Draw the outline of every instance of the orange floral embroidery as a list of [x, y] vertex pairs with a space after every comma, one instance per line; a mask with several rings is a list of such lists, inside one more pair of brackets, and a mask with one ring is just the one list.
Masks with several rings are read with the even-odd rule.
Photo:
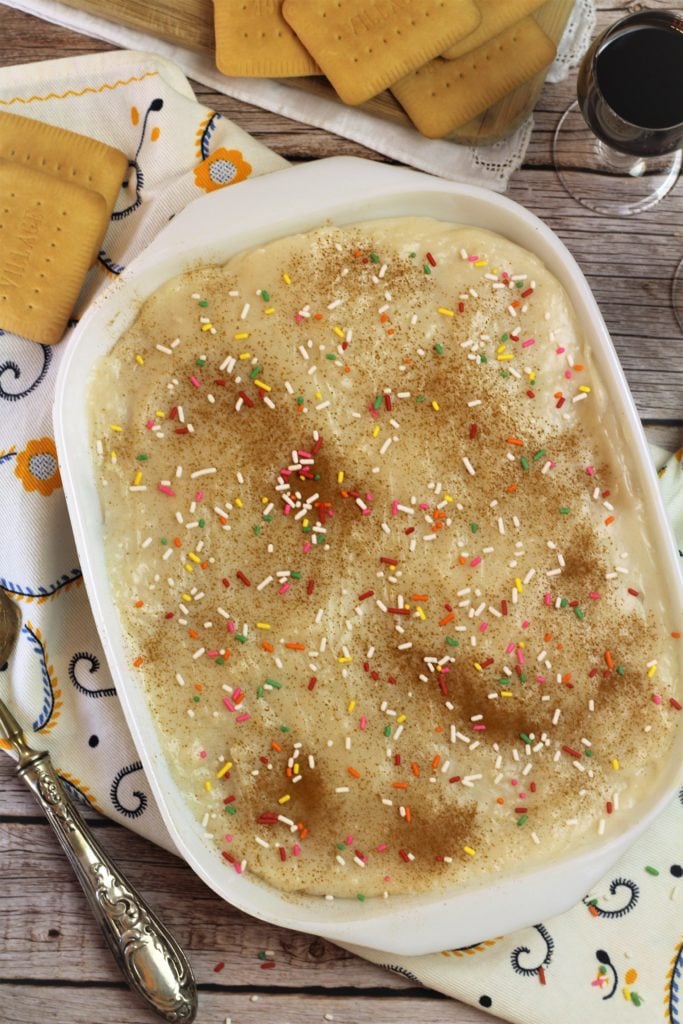
[[252, 173], [252, 167], [244, 158], [241, 152], [237, 150], [228, 150], [221, 147], [201, 162], [194, 170], [195, 182], [197, 186], [208, 192], [239, 182], [247, 178]]
[[22, 482], [25, 491], [38, 491], [44, 496], [48, 496], [56, 489], [62, 486], [58, 463], [56, 448], [53, 440], [48, 437], [29, 441], [25, 449], [16, 456], [15, 473]]

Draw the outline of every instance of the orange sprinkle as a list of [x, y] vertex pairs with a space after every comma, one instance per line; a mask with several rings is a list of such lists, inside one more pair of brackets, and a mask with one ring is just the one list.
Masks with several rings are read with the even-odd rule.
[[432, 768], [433, 770], [437, 769], [440, 763], [441, 759], [440, 755], [436, 754], [432, 761]]
[[566, 683], [571, 681], [572, 673], [568, 673], [562, 676], [562, 683]]
[[411, 809], [409, 805], [405, 805], [405, 819], [407, 823], [411, 823]]
[[141, 600], [139, 600], [135, 602], [134, 607], [139, 608], [143, 607], [144, 606], [144, 602]]
[[323, 319], [323, 315], [319, 313], [315, 313], [317, 314], [314, 314], [313, 319], [319, 321]]
[[196, 631], [192, 629], [188, 629], [188, 635], [193, 639], [198, 639], [199, 635]]
[[467, 560], [466, 559], [463, 555], [460, 555], [459, 558], [459, 564], [461, 565], [465, 565]]
[[614, 666], [614, 663], [612, 655], [610, 651], [606, 650], [604, 654], [604, 658], [608, 668], [611, 670]]
[[676, 631], [672, 631], [674, 632], [671, 632], [671, 637], [675, 639], [680, 639], [682, 635], [681, 632]]
[[441, 725], [437, 725], [434, 729], [435, 733], [443, 733], [445, 728]]
[[574, 371], [579, 372], [583, 371], [584, 369], [585, 368], [583, 364], [575, 363], [572, 368]]
[[181, 546], [181, 542], [180, 538], [176, 537], [173, 540], [174, 545], [178, 548], [182, 547]]
[[348, 774], [355, 778], [360, 778], [361, 774], [358, 770], [353, 767], [349, 766], [350, 767], [347, 767]]
[[306, 839], [310, 833], [309, 829], [308, 828], [299, 826], [300, 832], [300, 839]]
[[455, 619], [455, 612], [450, 612], [440, 620], [439, 625], [441, 626], [445, 625], [449, 623]]
[[274, 648], [269, 642], [265, 641], [263, 641], [261, 645], [263, 649], [270, 653], [274, 653]]
[[434, 523], [432, 527], [432, 532], [437, 532], [443, 528], [443, 523], [438, 522], [440, 523]]
[[389, 319], [389, 315], [385, 313], [380, 316], [380, 322], [382, 323], [386, 323]]
[[137, 657], [133, 662], [133, 666], [137, 668], [141, 666], [143, 663], [144, 659], [141, 657]]
[[605, 525], [608, 526], [615, 521], [615, 516], [611, 515], [604, 520]]
[[293, 770], [291, 767], [287, 767], [285, 773], [288, 778], [291, 778], [293, 775]]
[[197, 683], [195, 684], [194, 685], [194, 689], [198, 692], [202, 692], [203, 686], [202, 688], [202, 684]]
[[514, 300], [510, 305], [514, 308], [518, 308], [521, 306], [521, 302], [518, 300]]
[[393, 335], [395, 332], [394, 328], [390, 328], [387, 330], [387, 334], [389, 335]]
[[496, 803], [500, 805], [504, 805], [505, 801], [506, 800], [502, 797], [497, 797], [496, 799]]
[[515, 493], [517, 489], [517, 485], [513, 483], [511, 483], [506, 489], [508, 493]]
[[208, 568], [209, 562], [207, 561], [205, 561], [200, 563], [201, 568], [204, 569]]
[[552, 640], [552, 636], [550, 633], [546, 633], [544, 636], [544, 642], [550, 642], [551, 638]]
[[411, 769], [413, 773], [416, 777], [419, 777], [420, 773], [419, 765], [415, 762], [411, 762]]
[[518, 446], [524, 446], [524, 441], [514, 437], [507, 437], [507, 443]]
[[393, 788], [402, 789], [407, 789], [408, 787], [408, 783], [404, 782], [393, 782], [392, 785]]
[[425, 594], [413, 594], [410, 599], [417, 601], [425, 601], [429, 600], [429, 596]]
[[275, 741], [271, 741], [271, 749], [275, 750], [277, 752], [281, 752], [282, 750], [281, 746], [277, 743]]
[[285, 647], [292, 650], [303, 651], [305, 650], [305, 645], [298, 643], [288, 642], [285, 643]]

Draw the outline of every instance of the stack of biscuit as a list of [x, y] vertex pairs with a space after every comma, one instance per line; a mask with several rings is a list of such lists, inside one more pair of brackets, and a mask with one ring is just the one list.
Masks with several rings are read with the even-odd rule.
[[226, 75], [272, 77], [326, 76], [343, 102], [358, 106], [388, 88], [416, 127], [427, 138], [441, 138], [451, 134], [548, 67], [555, 56], [555, 46], [532, 15], [546, 0], [420, 0], [327, 0], [214, 0], [217, 67]]

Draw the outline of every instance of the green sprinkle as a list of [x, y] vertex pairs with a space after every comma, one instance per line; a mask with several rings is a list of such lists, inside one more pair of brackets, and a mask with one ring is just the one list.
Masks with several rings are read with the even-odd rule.
[[270, 301], [270, 295], [267, 291], [263, 290], [261, 290], [261, 298], [266, 302]]
[[640, 1007], [643, 1001], [641, 997], [636, 993], [631, 991], [630, 996], [631, 1001], [633, 1002], [635, 1006]]
[[362, 902], [364, 902], [366, 897], [365, 896], [363, 893], [358, 893], [357, 895], [357, 899]]
[[616, 670], [617, 673], [621, 675], [625, 675], [625, 668], [622, 666], [618, 666]]
[[537, 461], [542, 458], [546, 455], [546, 451], [545, 449], [541, 449], [533, 455], [533, 461]]
[[526, 745], [530, 745], [532, 741], [531, 740], [529, 736], [525, 733], [521, 732], [519, 735], [522, 740]]
[[385, 737], [390, 737], [391, 733], [391, 726], [388, 725], [384, 728], [383, 733]]
[[310, 526], [303, 526], [302, 528], [302, 532], [309, 533], [313, 532], [312, 531], [312, 527]]
[[518, 677], [521, 682], [526, 682], [527, 677], [525, 673], [520, 673], [520, 675]]
[[271, 678], [266, 678], [266, 685], [269, 685], [277, 689], [281, 689], [283, 684]]
[[215, 659], [215, 664], [219, 665], [223, 665], [225, 664], [225, 660], [223, 657], [219, 656]]
[[273, 518], [272, 515], [265, 515], [264, 513], [263, 517], [264, 521], [269, 522], [271, 522]]
[[325, 538], [324, 536], [319, 534], [316, 539], [316, 543], [319, 545], [325, 543]]
[[522, 814], [517, 820], [516, 824], [519, 827], [523, 826], [526, 821], [528, 817], [528, 815], [526, 814]]
[[300, 396], [296, 398], [297, 405], [303, 405], [304, 401], [304, 397]]
[[509, 371], [505, 370], [501, 370], [500, 372], [500, 376], [504, 378], [508, 378], [510, 375]]
[[460, 643], [459, 641], [447, 635], [446, 640], [446, 644], [449, 646], [453, 647], [457, 647], [461, 644]]
[[434, 350], [437, 354], [442, 355], [444, 350], [442, 343], [438, 343], [434, 345]]
[[263, 368], [259, 366], [255, 366], [249, 374], [249, 380], [253, 380], [261, 374], [263, 370]]
[[235, 634], [237, 641], [243, 644], [247, 642], [247, 637], [241, 634]]
[[373, 409], [378, 410], [382, 405], [384, 400], [383, 395], [379, 394], [375, 399], [373, 403]]
[[415, 258], [417, 255], [417, 253], [415, 252], [410, 252], [409, 254], [409, 258]]
[[209, 303], [208, 300], [202, 299], [203, 300], [199, 300], [198, 305], [202, 307], [208, 307]]
[[200, 698], [199, 696], [195, 696], [191, 699], [193, 699], [193, 702], [197, 703], [200, 702]]
[[423, 271], [425, 275], [431, 275], [431, 269], [428, 264], [423, 264]]
[[206, 365], [206, 359], [201, 357], [196, 360], [196, 365], [202, 367]]
[[652, 866], [647, 865], [645, 869], [647, 873], [653, 876], [657, 876], [660, 874], [659, 870]]
[[262, 698], [264, 695], [264, 691], [263, 686], [259, 686], [258, 688], [257, 686], [256, 694], [258, 699]]
[[162, 545], [166, 545], [168, 542], [167, 538], [166, 537], [162, 537], [160, 540], [160, 541]]
[[206, 523], [205, 519], [202, 518], [198, 520], [198, 524], [200, 528], [201, 528], [205, 527]]
[[520, 289], [524, 286], [524, 282], [520, 281], [516, 281], [518, 282], [515, 282], [515, 286], [519, 289]]
[[234, 815], [237, 813], [237, 809], [232, 804], [228, 804], [225, 808], [227, 813]]
[[258, 958], [261, 960], [265, 960], [268, 959], [266, 955], [265, 951], [260, 951], [258, 954]]
[[341, 842], [336, 844], [336, 848], [339, 850], [344, 850], [346, 845], [344, 842]]
[[584, 612], [580, 607], [576, 607], [574, 610], [575, 615], [579, 620], [583, 620], [584, 618]]
[[329, 353], [325, 355], [326, 360], [334, 361], [338, 358], [336, 353]]
[[374, 252], [370, 253], [370, 260], [374, 263], [376, 264], [380, 262], [379, 256]]
[[482, 354], [480, 358], [481, 365], [482, 364], [486, 364], [487, 362], [487, 356], [484, 354]]
[[419, 395], [417, 396], [416, 397], [416, 402], [421, 403], [422, 403], [426, 400], [424, 395]]
[[586, 757], [592, 757], [594, 753], [592, 749], [587, 747], [584, 751]]
[[506, 342], [509, 340], [509, 336], [507, 333], [503, 333], [505, 334], [501, 335], [501, 340], [502, 342]]
[[146, 461], [149, 459], [149, 455], [140, 453], [136, 456], [136, 460], [139, 461]]
[[280, 727], [280, 731], [284, 733], [288, 733], [290, 731], [290, 727], [285, 725], [281, 725]]
[[569, 515], [571, 511], [572, 510], [568, 507], [560, 507], [558, 512], [562, 515]]
[[560, 607], [562, 608], [566, 608], [569, 604], [569, 600], [566, 598], [562, 598], [560, 602]]
[[297, 571], [292, 571], [291, 574], [291, 578], [296, 579], [301, 579], [302, 575], [302, 573]]
[[253, 531], [256, 536], [260, 535], [261, 531], [261, 526], [257, 525], [253, 527]]
[[521, 465], [524, 470], [528, 470], [529, 466], [528, 460], [525, 456], [521, 456], [520, 461]]
[[470, 523], [470, 527], [472, 534], [476, 534], [478, 530], [478, 524], [473, 522], [474, 523]]

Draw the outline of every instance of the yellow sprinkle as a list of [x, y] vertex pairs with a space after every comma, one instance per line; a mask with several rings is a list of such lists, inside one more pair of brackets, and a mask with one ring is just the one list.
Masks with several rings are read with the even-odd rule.
[[398, 716], [396, 720], [398, 724], [400, 724], [406, 721], [406, 714], [402, 714]]
[[439, 307], [437, 310], [438, 313], [446, 316], [453, 317], [454, 315], [454, 310], [442, 307]]
[[611, 762], [612, 767], [615, 771], [619, 770], [620, 766], [619, 760], [617, 758], [613, 758]]
[[337, 659], [339, 663], [348, 663], [352, 661], [352, 657], [347, 657], [341, 656]]
[[212, 785], [211, 781], [207, 780], [204, 783], [204, 787], [207, 792], [211, 792], [212, 790]]
[[497, 356], [498, 361], [509, 361], [513, 359], [513, 353], [505, 353]]
[[228, 761], [222, 766], [216, 774], [216, 778], [222, 778], [233, 766], [232, 762]]
[[289, 794], [287, 794], [277, 799], [279, 804], [283, 804], [289, 801], [291, 798]]
[[267, 623], [259, 622], [257, 622], [255, 626], [259, 629], [265, 630], [269, 630], [271, 629], [271, 625]]
[[187, 602], [191, 602], [193, 599], [191, 595], [187, 594], [181, 594], [183, 601]]
[[245, 353], [240, 353], [238, 357], [241, 360], [245, 360], [251, 358], [251, 353], [247, 352], [243, 352]]
[[133, 486], [137, 486], [141, 483], [142, 477], [142, 471], [137, 471], [134, 477]]
[[261, 500], [262, 500], [262, 504], [267, 504], [269, 499], [268, 498], [267, 496], [263, 496]]
[[488, 264], [488, 260], [485, 260], [481, 259], [483, 260], [478, 260], [474, 262], [474, 266], [479, 267], [487, 266]]
[[184, 567], [187, 571], [192, 573], [194, 571], [193, 566], [188, 563], [185, 563]]
[[275, 308], [273, 307], [269, 307], [265, 309], [264, 310], [264, 314], [269, 315], [273, 314], [275, 312]]
[[347, 709], [349, 713], [353, 712], [356, 706], [356, 701], [357, 700], [353, 699], [349, 702]]
[[[246, 339], [250, 336], [250, 332], [239, 332], [234, 335], [234, 340], [242, 340]], [[240, 359], [244, 358], [243, 356], [239, 356]]]
[[518, 642], [517, 646], [521, 649], [524, 649], [525, 645], [525, 641], [518, 641]]
[[523, 592], [523, 585], [520, 578], [515, 578], [515, 586], [518, 592], [521, 593]]
[[341, 484], [343, 482], [344, 478], [344, 471], [339, 471], [337, 475], [337, 483]]
[[139, 354], [135, 356], [136, 362], [140, 365], [144, 365], [144, 359]]
[[536, 374], [534, 370], [529, 373], [529, 380], [530, 384], [536, 383], [535, 382], [536, 378]]
[[417, 606], [416, 611], [417, 616], [423, 621], [426, 619], [425, 613], [424, 613], [423, 609], [419, 606]]
[[110, 424], [110, 429], [115, 432], [122, 432], [122, 428], [121, 426], [116, 424], [112, 424], [111, 426]]
[[315, 396], [318, 400], [322, 398], [322, 394], [319, 390], [315, 392]]
[[236, 498], [235, 497], [234, 504], [238, 506], [236, 507], [243, 508], [243, 503], [240, 497]]
[[464, 852], [468, 854], [470, 856], [474, 856], [476, 855], [476, 851], [470, 847], [468, 846], [464, 846], [463, 848]]
[[443, 499], [452, 504], [454, 500], [453, 497], [448, 494], [445, 494]]
[[476, 663], [473, 663], [475, 668], [479, 671], [483, 671], [482, 667], [481, 666], [478, 662], [474, 662]]
[[295, 763], [293, 767], [294, 773], [296, 775], [300, 774], [300, 767], [299, 763]]
[[506, 347], [505, 343], [502, 343], [498, 345], [497, 350], [496, 348], [497, 353], [501, 353], [505, 351]]
[[288, 285], [291, 285], [291, 279], [287, 273], [284, 273], [282, 276], [283, 281]]
[[510, 691], [501, 691], [499, 696], [506, 697], [512, 697], [513, 695], [514, 694]]
[[439, 411], [440, 408], [438, 403], [434, 400], [431, 403], [431, 405], [434, 410], [435, 411]]
[[308, 526], [309, 524], [309, 520], [306, 518], [303, 519], [302, 525], [304, 528]]
[[155, 414], [157, 418], [165, 418], [165, 413], [160, 410], [156, 410]]
[[201, 324], [201, 330], [204, 332], [210, 331], [212, 329], [213, 325], [211, 323]]
[[591, 388], [586, 385], [582, 385], [578, 388], [579, 392], [585, 393], [589, 393], [591, 392]]
[[344, 333], [340, 327], [336, 325], [333, 329], [334, 333], [338, 335], [339, 337], [343, 338], [345, 337]]
[[111, 459], [112, 463], [117, 461], [117, 455], [116, 451], [112, 450], [111, 453]]
[[375, 425], [373, 429], [372, 434], [373, 437], [377, 437], [380, 431], [380, 427], [379, 425]]
[[647, 674], [648, 678], [651, 678], [656, 674], [657, 670], [657, 664], [653, 665], [648, 669]]
[[254, 382], [255, 385], [260, 388], [267, 392], [271, 392], [272, 388], [271, 386], [258, 379], [255, 379]]
[[196, 564], [200, 564], [200, 558], [193, 552], [189, 552], [188, 554], [188, 558], [193, 562]]

